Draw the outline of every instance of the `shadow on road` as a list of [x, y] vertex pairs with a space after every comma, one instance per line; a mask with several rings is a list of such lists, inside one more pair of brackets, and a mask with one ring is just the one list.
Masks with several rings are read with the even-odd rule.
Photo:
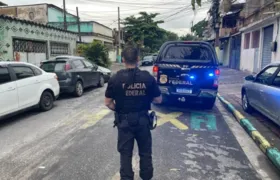
[[211, 109], [207, 109], [202, 103], [186, 102], [185, 103], [179, 102], [168, 102], [168, 103], [161, 105], [155, 105], [153, 106], [157, 109], [169, 111], [177, 111], [181, 112], [196, 111], [210, 112], [217, 112], [215, 106]]
[[[60, 100], [71, 99], [79, 98], [81, 97], [76, 97], [74, 94], [70, 93], [62, 93], [58, 96], [60, 97], [56, 100]], [[83, 96], [89, 93], [94, 90], [98, 89], [98, 87], [91, 87], [84, 89], [84, 93]]]
[[20, 112], [16, 114], [12, 114], [5, 117], [1, 119], [0, 120], [0, 130], [6, 126], [11, 125], [17, 123], [21, 121], [24, 121], [25, 119], [38, 114], [42, 112], [37, 108], [33, 109], [29, 109], [22, 112]]

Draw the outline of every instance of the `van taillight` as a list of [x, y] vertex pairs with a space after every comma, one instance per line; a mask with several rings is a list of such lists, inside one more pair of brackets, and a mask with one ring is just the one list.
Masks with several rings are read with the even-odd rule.
[[215, 70], [215, 75], [218, 76], [220, 75], [220, 70], [218, 69]]
[[154, 77], [157, 77], [159, 69], [158, 66], [153, 66], [153, 73]]
[[67, 63], [65, 65], [65, 71], [67, 71], [71, 69], [71, 65]]

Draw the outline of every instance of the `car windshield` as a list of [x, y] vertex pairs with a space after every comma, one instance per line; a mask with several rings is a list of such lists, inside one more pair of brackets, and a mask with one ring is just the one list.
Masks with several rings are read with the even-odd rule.
[[209, 48], [203, 46], [195, 45], [170, 45], [172, 46], [168, 46], [163, 58], [163, 61], [167, 61], [184, 62], [203, 63], [210, 63], [214, 61], [214, 58], [212, 53]]
[[41, 65], [41, 69], [42, 69], [47, 72], [63, 72], [65, 70], [65, 66], [66, 62], [65, 61], [61, 61], [57, 62], [52, 61], [50, 62], [45, 62]]

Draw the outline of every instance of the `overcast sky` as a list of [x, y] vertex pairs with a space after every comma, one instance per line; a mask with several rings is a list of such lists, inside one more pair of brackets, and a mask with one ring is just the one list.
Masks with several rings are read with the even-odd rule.
[[[154, 12], [160, 13], [157, 19], [166, 21], [165, 23], [160, 25], [164, 29], [172, 31], [180, 35], [185, 34], [190, 31], [191, 24], [192, 20], [195, 23], [207, 17], [207, 12], [209, 8], [210, 4], [204, 4], [195, 14], [191, 8], [191, 0], [66, 0], [66, 8], [69, 13], [75, 14], [75, 10], [77, 5], [79, 7], [80, 15], [82, 20], [93, 20], [99, 22], [112, 28], [117, 27], [117, 7], [120, 7], [121, 20], [128, 16], [137, 14], [140, 11]], [[24, 5], [28, 4], [49, 3], [53, 4], [62, 8], [63, 0], [0, 0], [9, 5]]]

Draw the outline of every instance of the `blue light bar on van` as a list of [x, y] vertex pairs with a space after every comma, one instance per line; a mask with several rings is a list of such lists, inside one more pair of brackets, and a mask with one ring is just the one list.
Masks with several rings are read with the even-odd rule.
[[191, 75], [190, 78], [191, 79], [195, 79], [195, 76]]
[[209, 73], [209, 77], [213, 77], [215, 75], [213, 73]]

